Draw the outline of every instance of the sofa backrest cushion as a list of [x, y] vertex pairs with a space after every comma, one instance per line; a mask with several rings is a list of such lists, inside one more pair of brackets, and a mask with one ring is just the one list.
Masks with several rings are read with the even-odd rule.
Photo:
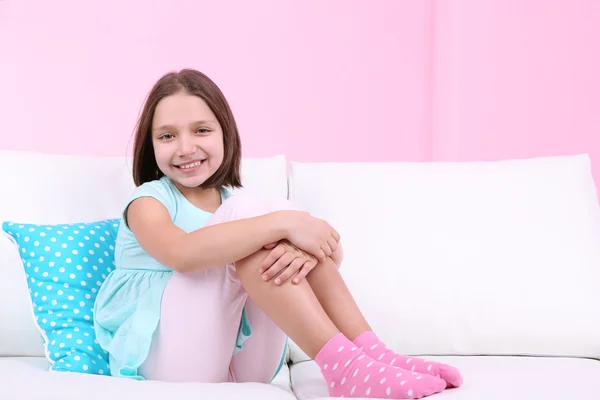
[[507, 354], [599, 357], [600, 351], [600, 208], [587, 154], [492, 162], [380, 163], [311, 163], [291, 162], [290, 167], [290, 199], [299, 207], [330, 222], [341, 234], [345, 257], [340, 271], [370, 323], [389, 345], [403, 353], [452, 355]]

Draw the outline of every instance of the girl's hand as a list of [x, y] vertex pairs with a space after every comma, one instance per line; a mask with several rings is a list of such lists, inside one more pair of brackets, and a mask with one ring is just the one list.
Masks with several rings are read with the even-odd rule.
[[286, 212], [284, 210], [286, 221], [286, 238], [294, 245], [300, 249], [314, 256], [322, 262], [334, 252], [337, 248], [340, 236], [336, 230], [332, 227], [325, 220], [313, 217], [309, 213], [296, 211]]
[[[263, 276], [264, 281], [268, 281], [275, 277], [274, 284], [279, 285], [284, 283], [295, 275], [292, 282], [296, 284], [300, 283], [313, 268], [317, 265], [318, 261], [315, 257], [299, 249], [285, 239], [274, 246], [269, 254], [261, 264], [259, 271]], [[264, 247], [271, 247], [272, 244]]]
[[[343, 260], [343, 249], [342, 245], [340, 241], [336, 250], [332, 253], [330, 257], [334, 262], [337, 265], [338, 269], [341, 265]], [[274, 242], [276, 243], [270, 243], [264, 246], [264, 249], [270, 250], [274, 249], [277, 245], [278, 243]]]
[[338, 269], [341, 265], [343, 260], [343, 250], [341, 242], [338, 242], [338, 246], [336, 250], [332, 253], [330, 257], [334, 262], [337, 265]]

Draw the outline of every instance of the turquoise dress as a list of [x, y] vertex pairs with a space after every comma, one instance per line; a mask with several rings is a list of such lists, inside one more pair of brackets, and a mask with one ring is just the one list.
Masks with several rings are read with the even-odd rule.
[[[98, 292], [94, 308], [94, 327], [99, 345], [109, 353], [110, 369], [112, 376], [144, 380], [138, 373], [138, 369], [146, 359], [150, 350], [153, 335], [159, 323], [162, 296], [173, 270], [159, 263], [144, 251], [122, 218], [117, 237], [115, 248], [115, 269], [110, 273]], [[127, 203], [128, 206], [134, 199], [141, 197], [153, 197], [165, 205], [175, 225], [188, 233], [204, 227], [213, 214], [193, 206], [181, 193], [169, 178], [164, 177], [160, 179], [145, 183], [137, 188]], [[251, 336], [251, 328], [244, 309], [242, 313], [234, 354], [242, 349], [244, 342]], [[221, 190], [222, 201], [232, 195], [226, 190]]]

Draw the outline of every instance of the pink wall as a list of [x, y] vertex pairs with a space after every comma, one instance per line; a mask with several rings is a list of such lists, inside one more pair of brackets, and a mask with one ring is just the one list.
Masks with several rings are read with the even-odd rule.
[[239, 124], [246, 156], [262, 156], [282, 152], [295, 159], [310, 160], [333, 159], [375, 160], [420, 159], [428, 105], [429, 51], [429, 6], [427, 2], [322, 0], [304, 1], [170, 1], [153, 2], [111, 1], [0, 1], [0, 49], [4, 62], [0, 70], [0, 106], [4, 127], [13, 132], [1, 146], [7, 148], [104, 155], [125, 155], [143, 98], [158, 77], [169, 70], [190, 67], [204, 71], [222, 88], [231, 104]]
[[241, 129], [245, 156], [265, 156], [283, 152], [294, 160], [347, 160], [358, 161], [494, 159], [589, 152], [600, 178], [600, 21], [600, 2], [593, 0], [522, 0], [514, 3], [503, 0], [379, 0], [229, 1], [191, 2], [187, 1], [139, 2], [26, 1], [0, 0], [0, 115], [3, 130], [0, 148], [97, 155], [129, 155], [132, 130], [143, 99], [152, 84], [163, 72], [184, 67], [199, 68], [217, 81], [229, 99]]
[[590, 153], [597, 178], [600, 177], [600, 3], [596, 0], [531, 0], [515, 2], [500, 0], [449, 0], [437, 2], [440, 6], [436, 8], [436, 33], [433, 41], [435, 55], [433, 118], [434, 122], [432, 156], [440, 160], [458, 160], [491, 159], [582, 153]]

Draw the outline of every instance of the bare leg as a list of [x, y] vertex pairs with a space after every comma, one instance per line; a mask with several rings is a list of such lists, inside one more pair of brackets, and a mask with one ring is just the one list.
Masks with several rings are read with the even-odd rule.
[[324, 309], [307, 280], [295, 285], [289, 281], [281, 285], [265, 282], [257, 271], [261, 262], [267, 257], [269, 250], [262, 250], [236, 263], [236, 270], [239, 280], [251, 299], [310, 357], [318, 364], [327, 383], [330, 397], [350, 397], [408, 399], [421, 398], [444, 390], [446, 383], [435, 376], [412, 374], [406, 370], [384, 364], [369, 357], [354, 343], [341, 333]]
[[297, 285], [293, 285], [289, 283], [279, 286], [264, 281], [258, 271], [258, 266], [268, 254], [269, 250], [262, 250], [236, 263], [236, 272], [245, 290], [255, 303], [296, 343], [310, 356], [314, 358], [321, 348], [334, 336], [340, 331], [327, 315], [309, 284], [305, 281]]
[[321, 305], [329, 317], [338, 328], [348, 339], [353, 340], [361, 334], [372, 329], [371, 328], [359, 308], [344, 281], [335, 263], [329, 257], [325, 262], [319, 263], [307, 276], [307, 280], [318, 299]]
[[334, 262], [329, 257], [325, 262], [321, 263], [307, 275], [307, 280], [328, 316], [342, 332], [351, 340], [364, 349], [367, 354], [377, 360], [392, 366], [401, 366], [412, 371], [440, 377], [446, 381], [450, 387], [458, 387], [462, 385], [462, 376], [456, 368], [442, 363], [432, 362], [420, 358], [397, 354], [386, 346], [374, 333], [359, 309]]

